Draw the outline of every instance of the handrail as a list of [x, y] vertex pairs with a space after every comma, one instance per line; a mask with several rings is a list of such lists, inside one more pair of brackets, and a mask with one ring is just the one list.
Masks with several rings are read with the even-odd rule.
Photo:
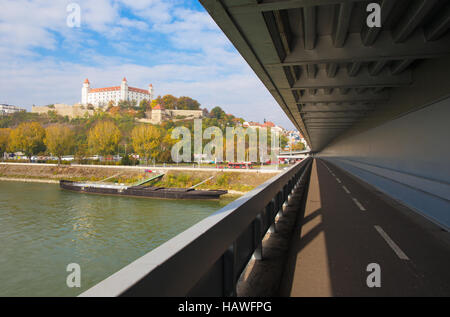
[[261, 242], [266, 232], [274, 223], [276, 214], [286, 206], [289, 196], [311, 164], [311, 159], [306, 159], [274, 177], [178, 235], [128, 265], [80, 295], [84, 297], [97, 296], [192, 296], [200, 295], [205, 296], [235, 296], [236, 284], [240, 274], [250, 259], [253, 253], [261, 247]]

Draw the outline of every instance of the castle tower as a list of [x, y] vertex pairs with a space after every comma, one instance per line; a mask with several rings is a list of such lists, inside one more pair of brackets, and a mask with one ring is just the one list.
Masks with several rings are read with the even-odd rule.
[[120, 95], [120, 99], [125, 101], [128, 100], [128, 84], [126, 78], [124, 77], [121, 84], [120, 89], [121, 93]]
[[151, 84], [149, 84], [149, 90], [148, 90], [150, 95], [150, 99], [149, 101], [150, 103], [153, 99], [153, 85]]
[[81, 104], [85, 104], [84, 105], [88, 104], [88, 94], [90, 90], [90, 83], [87, 77], [83, 84], [82, 91], [82, 97]]

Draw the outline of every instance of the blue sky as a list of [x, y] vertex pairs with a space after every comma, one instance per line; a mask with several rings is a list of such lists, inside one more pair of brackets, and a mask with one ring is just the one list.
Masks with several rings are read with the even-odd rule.
[[[189, 96], [199, 101], [203, 107], [210, 109], [215, 106], [221, 106], [225, 111], [252, 121], [270, 120], [287, 128], [292, 125], [275, 101], [250, 68], [197, 0], [83, 0], [75, 1], [53, 0], [0, 0], [0, 102], [18, 105], [30, 109], [32, 104], [41, 105], [53, 103], [65, 103], [72, 104], [80, 101], [82, 81], [88, 77], [92, 87], [117, 86], [125, 75], [130, 86], [145, 88], [152, 82], [156, 95], [172, 94], [176, 96]], [[67, 25], [67, 6], [70, 2], [78, 4], [81, 10], [81, 24], [79, 28], [72, 28]]]

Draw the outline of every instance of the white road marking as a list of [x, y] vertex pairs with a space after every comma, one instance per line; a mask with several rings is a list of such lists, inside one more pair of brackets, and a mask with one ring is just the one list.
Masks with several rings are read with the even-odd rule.
[[365, 211], [367, 210], [364, 208], [364, 207], [356, 198], [352, 197], [352, 199], [356, 205], [357, 205], [360, 210]]
[[336, 178], [337, 182], [340, 183], [341, 183], [341, 180], [338, 178]]
[[352, 193], [345, 187], [347, 186], [342, 186], [342, 187], [347, 194], [348, 194]]
[[387, 243], [394, 251], [400, 259], [405, 260], [409, 260], [408, 256], [402, 251], [399, 247], [387, 234], [380, 226], [376, 225], [375, 224], [375, 228]]

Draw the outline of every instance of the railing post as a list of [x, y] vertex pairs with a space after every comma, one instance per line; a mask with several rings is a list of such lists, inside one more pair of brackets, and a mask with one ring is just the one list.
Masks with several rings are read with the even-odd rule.
[[262, 260], [262, 229], [261, 231], [262, 220], [261, 213], [259, 213], [253, 222], [253, 240], [254, 252], [252, 256], [255, 260]]
[[283, 190], [281, 190], [277, 193], [276, 198], [276, 211], [278, 216], [281, 217], [283, 216], [282, 203], [283, 205]]
[[235, 266], [236, 260], [236, 251], [235, 253], [236, 247], [234, 242], [227, 250], [223, 255], [223, 293], [225, 297], [235, 297], [237, 293], [236, 292]]
[[276, 211], [275, 212], [276, 204], [276, 200], [277, 199], [273, 198], [266, 208], [268, 208], [268, 213], [267, 211], [268, 217], [268, 223], [270, 224], [269, 228], [269, 232], [271, 233], [275, 233], [276, 231], [275, 217]]

